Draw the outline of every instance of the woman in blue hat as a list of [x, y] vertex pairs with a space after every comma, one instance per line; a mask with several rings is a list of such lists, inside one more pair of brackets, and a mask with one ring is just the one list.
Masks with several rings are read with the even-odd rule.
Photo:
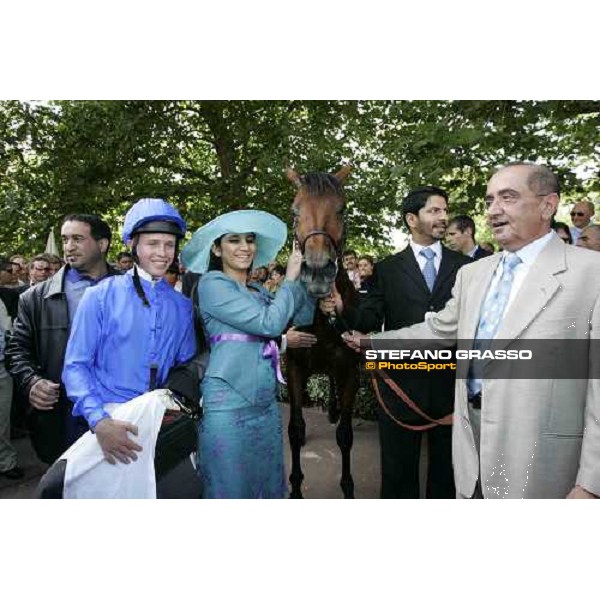
[[290, 321], [298, 325], [312, 322], [315, 304], [308, 296], [305, 288], [298, 280], [302, 258], [297, 248], [288, 261], [285, 281], [274, 299], [259, 285], [247, 283], [248, 272], [273, 260], [285, 242], [287, 235], [286, 225], [273, 215], [262, 211], [242, 210], [222, 215], [197, 231], [182, 252], [183, 262], [190, 271], [203, 274], [198, 287], [198, 300], [206, 334], [211, 347], [209, 364], [202, 383], [204, 416], [199, 425], [198, 470], [203, 482], [205, 498], [284, 498], [287, 493], [284, 470], [282, 426], [277, 400], [277, 380], [282, 381], [277, 346], [274, 339], [280, 336]]
[[129, 422], [112, 419], [104, 404], [126, 402], [152, 389], [165, 387], [171, 369], [192, 359], [196, 353], [196, 341], [193, 324], [193, 308], [190, 300], [175, 291], [163, 278], [176, 255], [179, 241], [185, 234], [186, 224], [175, 208], [161, 199], [141, 199], [128, 212], [124, 221], [123, 240], [130, 245], [135, 264], [126, 274], [108, 279], [86, 290], [74, 319], [66, 351], [63, 379], [69, 399], [74, 402], [74, 414], [83, 416], [95, 433], [107, 461], [129, 463], [142, 448], [129, 434], [137, 435], [137, 428]]

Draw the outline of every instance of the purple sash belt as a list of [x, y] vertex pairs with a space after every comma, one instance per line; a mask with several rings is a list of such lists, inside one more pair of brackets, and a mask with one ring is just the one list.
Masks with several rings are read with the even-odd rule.
[[285, 385], [286, 383], [281, 370], [279, 352], [276, 342], [272, 339], [265, 338], [258, 336], [247, 334], [226, 333], [210, 336], [210, 343], [212, 344], [224, 341], [251, 342], [259, 342], [264, 343], [262, 355], [263, 358], [269, 358], [276, 375], [278, 381]]

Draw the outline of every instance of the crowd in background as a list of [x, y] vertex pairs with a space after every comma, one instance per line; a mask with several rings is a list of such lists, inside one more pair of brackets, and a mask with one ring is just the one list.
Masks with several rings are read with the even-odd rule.
[[[27, 401], [21, 398], [4, 363], [6, 339], [17, 316], [20, 295], [31, 288], [43, 284], [57, 275], [66, 262], [62, 257], [46, 253], [42, 253], [29, 258], [19, 254], [0, 256], [0, 477], [19, 479], [25, 475], [17, 463], [17, 457], [11, 439], [26, 435], [25, 414], [27, 410]], [[552, 219], [551, 227], [565, 243], [600, 252], [600, 225], [593, 223], [594, 203], [584, 200], [574, 204], [570, 213], [572, 226]], [[477, 241], [475, 220], [467, 215], [457, 215], [450, 219], [446, 217], [443, 221], [443, 240], [446, 247], [474, 261], [489, 256], [497, 250], [492, 243]], [[368, 297], [374, 285], [374, 271], [377, 262], [372, 255], [358, 255], [354, 250], [348, 249], [343, 252], [342, 261], [349, 278], [363, 299]], [[247, 284], [254, 284], [263, 289], [273, 298], [280, 290], [286, 279], [286, 267], [274, 261], [249, 272]], [[186, 286], [186, 277], [197, 281], [198, 277], [186, 272], [177, 255], [162, 277], [175, 291], [189, 294], [190, 286]], [[130, 273], [134, 267], [134, 254], [125, 251], [118, 254], [114, 263], [108, 264], [108, 273]], [[424, 259], [423, 276], [427, 282], [427, 268], [431, 259]], [[407, 224], [414, 242], [418, 230]], [[395, 491], [389, 497], [398, 497], [399, 492]], [[48, 397], [57, 392], [48, 390]], [[448, 300], [446, 296], [442, 305]]]

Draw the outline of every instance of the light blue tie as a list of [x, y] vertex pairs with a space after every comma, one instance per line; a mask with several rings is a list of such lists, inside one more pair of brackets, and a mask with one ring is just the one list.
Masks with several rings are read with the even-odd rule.
[[[514, 280], [514, 271], [517, 265], [523, 261], [514, 253], [505, 254], [503, 261], [503, 270], [501, 278], [493, 293], [488, 294], [482, 306], [481, 314], [475, 340], [474, 349], [482, 349], [486, 344], [481, 340], [490, 340], [494, 338], [502, 321], [502, 318], [507, 305]], [[471, 368], [469, 374], [468, 385], [469, 397], [472, 397], [481, 391], [481, 379], [476, 377]]]
[[436, 272], [434, 263], [435, 253], [431, 248], [424, 248], [420, 251], [420, 255], [426, 258], [426, 263], [424, 268], [422, 272], [430, 292], [432, 291], [435, 283], [436, 276]]

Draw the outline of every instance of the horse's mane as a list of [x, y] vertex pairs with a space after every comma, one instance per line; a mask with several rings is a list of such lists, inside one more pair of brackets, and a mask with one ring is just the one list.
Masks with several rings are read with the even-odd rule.
[[312, 196], [323, 196], [332, 194], [339, 197], [343, 197], [343, 189], [341, 184], [335, 176], [331, 174], [322, 172], [308, 172], [301, 179], [303, 187], [305, 187], [307, 193]]

